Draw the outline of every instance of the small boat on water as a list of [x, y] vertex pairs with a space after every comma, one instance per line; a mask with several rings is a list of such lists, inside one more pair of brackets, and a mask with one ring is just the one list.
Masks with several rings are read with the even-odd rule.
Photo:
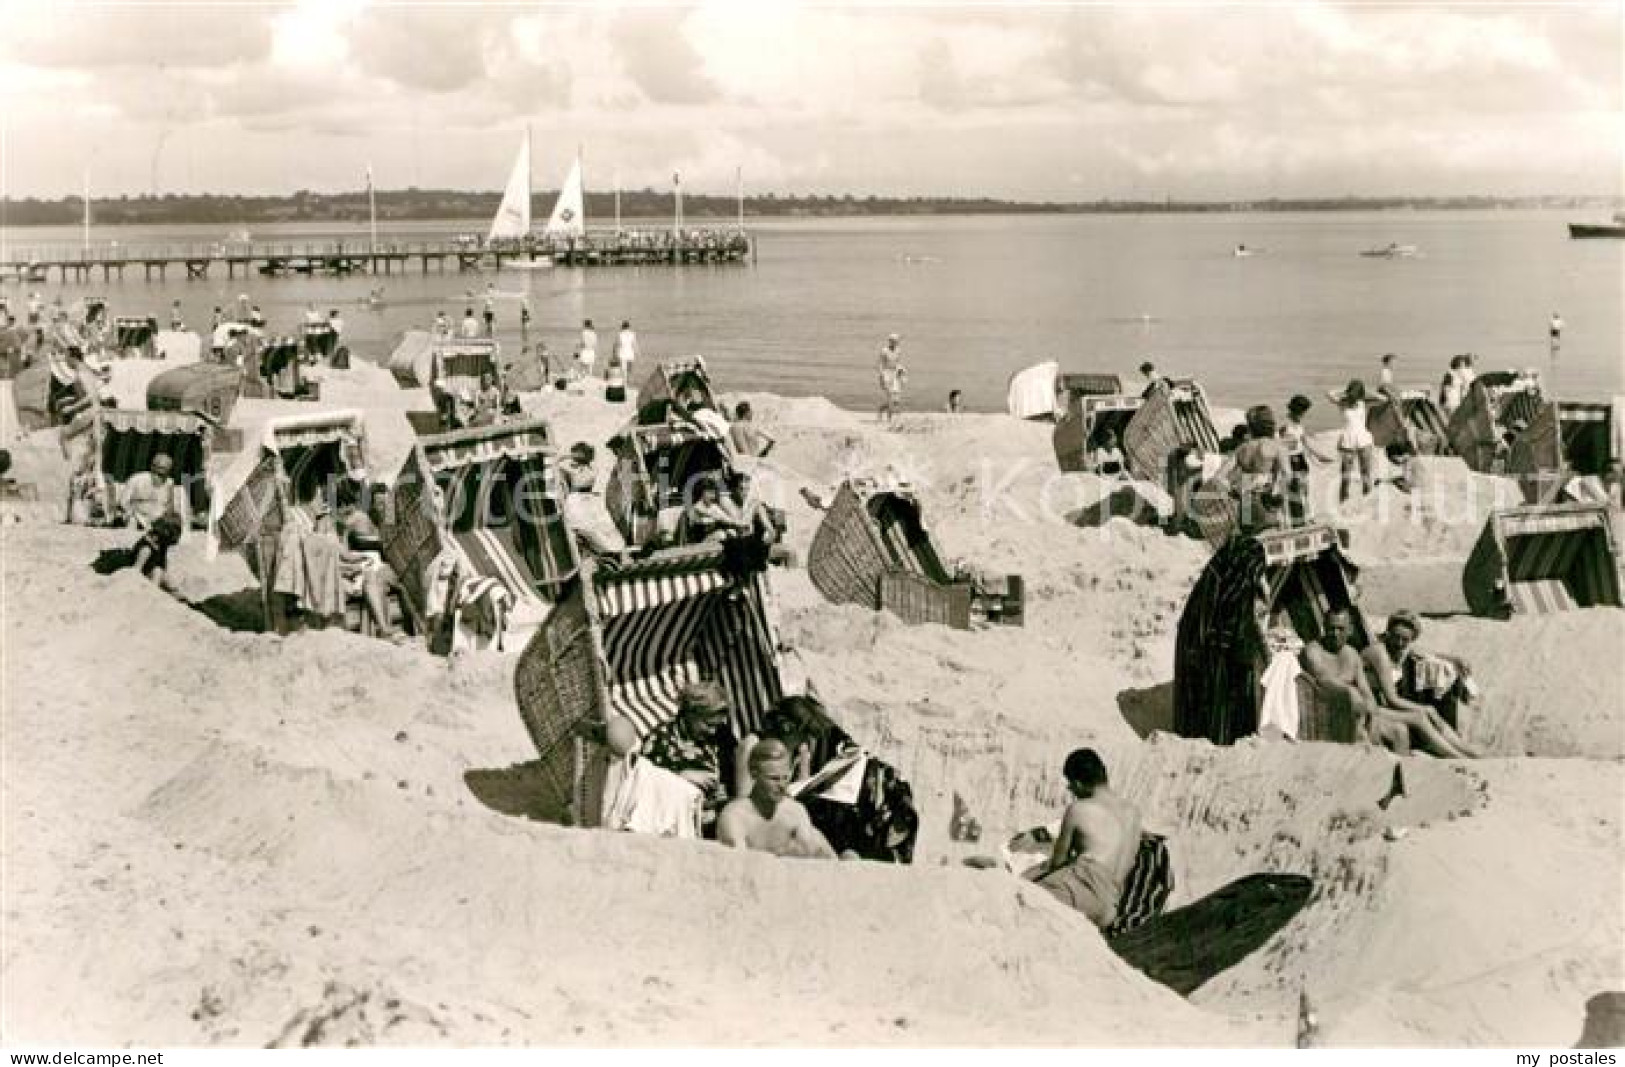
[[1263, 254], [1267, 249], [1259, 247], [1250, 247], [1244, 244], [1238, 244], [1233, 250], [1233, 257], [1240, 258], [1250, 257]]
[[1359, 256], [1374, 258], [1407, 258], [1416, 256], [1419, 250], [1417, 246], [1412, 244], [1402, 244], [1390, 242], [1387, 246], [1364, 249], [1359, 252]]
[[1612, 223], [1568, 223], [1569, 235], [1571, 239], [1612, 238], [1625, 239], [1625, 212], [1614, 213]]

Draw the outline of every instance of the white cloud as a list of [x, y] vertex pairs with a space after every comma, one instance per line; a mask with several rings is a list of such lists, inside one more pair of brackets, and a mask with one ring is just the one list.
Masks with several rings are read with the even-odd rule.
[[370, 5], [360, 0], [304, 0], [267, 9], [119, 8], [110, 16], [33, 4], [8, 5], [0, 55], [0, 102], [33, 140], [13, 187], [50, 194], [71, 183], [90, 144], [138, 191], [147, 188], [152, 143], [208, 139], [215, 149], [196, 161], [199, 184], [264, 183], [294, 171], [264, 161], [298, 156], [300, 181], [347, 187], [365, 158], [420, 185], [496, 185], [516, 131], [528, 122], [552, 146], [587, 145], [589, 159], [620, 169], [627, 184], [662, 184], [675, 166], [724, 192], [741, 162], [753, 188], [1067, 197], [1157, 195], [1284, 195], [1338, 191], [1355, 178], [1405, 191], [1604, 191], [1618, 186], [1625, 97], [1619, 6], [1338, 5], [1021, 8], [801, 6], [714, 0], [689, 8]]

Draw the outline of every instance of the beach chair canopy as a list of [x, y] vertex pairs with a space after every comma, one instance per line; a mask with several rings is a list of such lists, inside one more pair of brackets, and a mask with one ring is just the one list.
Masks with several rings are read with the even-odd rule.
[[350, 472], [367, 469], [365, 420], [358, 410], [338, 410], [267, 419], [260, 430], [256, 447], [246, 448], [211, 486], [211, 542], [215, 549], [234, 550], [274, 536], [282, 525], [282, 508], [317, 491], [326, 492]]
[[1146, 392], [1143, 404], [1124, 431], [1122, 446], [1130, 470], [1136, 478], [1160, 484], [1165, 477], [1169, 457], [1178, 449], [1185, 448], [1202, 455], [1220, 451], [1220, 441], [1201, 385], [1192, 379], [1159, 379]]
[[670, 407], [688, 393], [697, 393], [703, 405], [719, 410], [705, 362], [701, 356], [683, 360], [666, 360], [657, 362], [639, 392], [635, 422], [639, 425], [659, 425], [668, 421]]
[[1618, 549], [1606, 506], [1598, 504], [1565, 504], [1504, 509], [1492, 513], [1462, 573], [1463, 590], [1471, 610], [1478, 615], [1503, 618], [1515, 614], [1543, 614], [1596, 606], [1622, 606]]
[[234, 365], [215, 363], [194, 363], [164, 371], [148, 383], [146, 397], [147, 407], [154, 411], [181, 411], [205, 416], [218, 425], [224, 425], [229, 419], [243, 389], [242, 370]]
[[577, 569], [576, 542], [563, 521], [551, 433], [547, 421], [536, 419], [429, 436], [419, 440], [395, 481], [388, 518], [383, 531], [384, 551], [420, 617], [426, 613], [432, 565], [455, 544], [461, 562], [478, 575], [498, 581], [520, 605], [554, 598]]
[[1526, 429], [1513, 442], [1507, 464], [1508, 472], [1518, 478], [1528, 504], [1557, 503], [1575, 478], [1602, 479], [1619, 460], [1616, 419], [1618, 404], [1613, 402], [1562, 402], [1543, 402]]
[[1054, 361], [1047, 361], [1017, 372], [1009, 379], [1007, 391], [1007, 409], [1012, 416], [1022, 419], [1050, 420], [1058, 417], [1057, 386], [1060, 365]]
[[1056, 383], [1057, 391], [1069, 399], [1075, 397], [1114, 396], [1122, 395], [1124, 391], [1119, 375], [1107, 373], [1070, 373], [1059, 375]]
[[1358, 605], [1357, 570], [1344, 554], [1334, 529], [1319, 525], [1231, 538], [1211, 557], [1186, 602], [1177, 630], [1174, 687], [1174, 727], [1181, 736], [1207, 739], [1225, 745], [1257, 731], [1260, 676], [1269, 662], [1264, 636], [1274, 626], [1290, 627], [1306, 645], [1321, 638], [1327, 615], [1343, 608], [1354, 618], [1354, 647], [1364, 647], [1372, 638]]
[[[516, 666], [514, 687], [521, 715], [541, 758], [543, 776], [560, 798], [574, 796], [582, 783], [577, 780], [579, 727], [617, 715], [628, 718], [642, 738], [675, 716], [682, 686], [705, 678], [717, 681], [728, 694], [733, 728], [738, 736], [759, 730], [761, 718], [782, 695], [776, 620], [765, 573], [730, 571], [725, 546], [709, 544], [669, 550], [613, 569], [599, 569], [587, 558], [547, 619], [535, 632]], [[577, 820], [590, 826], [595, 820], [584, 810]]]

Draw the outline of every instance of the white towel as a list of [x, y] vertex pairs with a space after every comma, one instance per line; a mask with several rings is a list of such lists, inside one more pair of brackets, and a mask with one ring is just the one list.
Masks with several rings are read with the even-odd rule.
[[602, 825], [607, 829], [682, 838], [699, 838], [702, 794], [698, 788], [680, 776], [634, 754], [612, 761], [607, 771], [602, 810]]
[[1263, 697], [1259, 715], [1259, 730], [1274, 724], [1286, 737], [1297, 738], [1300, 726], [1300, 711], [1296, 681], [1303, 672], [1296, 655], [1284, 649], [1275, 653], [1261, 679]]

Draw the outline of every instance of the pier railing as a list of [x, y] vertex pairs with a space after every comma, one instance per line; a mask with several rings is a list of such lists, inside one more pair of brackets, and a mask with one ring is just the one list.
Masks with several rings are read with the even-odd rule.
[[634, 229], [589, 232], [585, 237], [575, 239], [542, 237], [488, 242], [480, 239], [380, 239], [375, 243], [366, 237], [316, 240], [261, 241], [123, 242], [115, 240], [94, 240], [89, 244], [61, 242], [34, 245], [10, 242], [0, 263], [8, 266], [164, 262], [176, 263], [191, 260], [254, 260], [327, 257], [500, 255], [605, 253], [643, 251], [749, 250], [751, 238], [746, 230], [727, 228], [685, 229], [679, 236], [670, 230]]
[[0, 277], [17, 276], [44, 280], [53, 269], [63, 278], [85, 279], [97, 267], [106, 279], [133, 266], [162, 277], [168, 266], [184, 267], [188, 277], [204, 278], [213, 264], [225, 264], [228, 275], [258, 269], [263, 273], [360, 272], [389, 273], [415, 260], [425, 273], [432, 265], [443, 271], [449, 261], [458, 270], [474, 270], [520, 259], [546, 259], [570, 265], [636, 263], [738, 262], [754, 254], [753, 237], [744, 229], [729, 227], [673, 230], [638, 228], [596, 231], [572, 238], [542, 236], [488, 242], [476, 236], [452, 238], [391, 238], [374, 241], [367, 237], [269, 241], [120, 242], [115, 240], [78, 244], [8, 245], [0, 262]]

